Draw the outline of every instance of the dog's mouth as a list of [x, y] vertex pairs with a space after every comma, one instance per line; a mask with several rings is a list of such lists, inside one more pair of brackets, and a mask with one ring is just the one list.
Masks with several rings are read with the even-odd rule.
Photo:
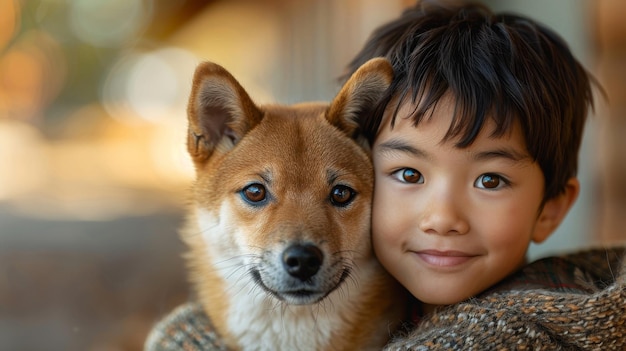
[[314, 304], [321, 301], [338, 288], [340, 287], [350, 274], [350, 270], [346, 268], [341, 273], [336, 283], [331, 285], [325, 289], [318, 289], [302, 287], [295, 289], [273, 289], [267, 286], [263, 281], [260, 272], [256, 269], [251, 270], [251, 274], [254, 281], [259, 286], [266, 292], [279, 300], [289, 304], [298, 305]]

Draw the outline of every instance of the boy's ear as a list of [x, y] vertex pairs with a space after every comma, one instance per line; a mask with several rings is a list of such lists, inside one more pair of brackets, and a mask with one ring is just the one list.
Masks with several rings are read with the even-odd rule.
[[549, 200], [545, 203], [541, 212], [538, 218], [534, 233], [531, 240], [536, 243], [540, 243], [546, 240], [560, 224], [567, 214], [577, 198], [579, 193], [580, 187], [578, 179], [572, 176], [567, 182], [563, 193]]

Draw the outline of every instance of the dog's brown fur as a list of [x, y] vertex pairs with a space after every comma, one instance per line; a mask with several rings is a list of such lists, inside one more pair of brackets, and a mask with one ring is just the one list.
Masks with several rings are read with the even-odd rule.
[[374, 257], [370, 240], [370, 209], [373, 186], [373, 172], [367, 144], [358, 133], [357, 115], [367, 112], [388, 86], [392, 78], [392, 69], [385, 59], [373, 59], [357, 71], [341, 90], [331, 104], [309, 103], [290, 106], [276, 105], [259, 107], [255, 105], [241, 85], [222, 67], [212, 63], [201, 64], [196, 71], [188, 108], [189, 126], [188, 150], [194, 162], [197, 177], [193, 190], [194, 210], [182, 235], [190, 249], [188, 260], [191, 277], [203, 306], [222, 338], [231, 349], [256, 350], [350, 350], [379, 349], [404, 316], [404, 290], [387, 274]]

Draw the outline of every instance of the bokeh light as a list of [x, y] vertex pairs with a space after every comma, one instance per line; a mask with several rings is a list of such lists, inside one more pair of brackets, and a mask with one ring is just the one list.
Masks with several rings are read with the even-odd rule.
[[32, 120], [40, 117], [43, 110], [58, 94], [62, 88], [66, 73], [65, 60], [58, 42], [46, 33], [34, 29], [22, 35], [8, 49], [0, 58], [0, 116], [24, 120]]
[[12, 38], [17, 30], [20, 16], [20, 10], [19, 3], [15, 0], [0, 0], [0, 52], [6, 47], [8, 43]]
[[113, 0], [75, 0], [68, 2], [70, 24], [75, 35], [85, 42], [95, 46], [101, 46], [105, 47], [116, 46], [127, 41], [135, 39], [140, 30], [144, 27], [152, 10], [152, 2], [147, 0], [141, 1]]
[[168, 47], [150, 52], [129, 54], [123, 57], [116, 63], [105, 81], [102, 93], [102, 101], [105, 107], [112, 117], [131, 123], [136, 118], [146, 121], [157, 122], [173, 118], [179, 122], [184, 121], [185, 113], [185, 107], [190, 89], [191, 78], [198, 60], [189, 52], [175, 48]]
[[48, 149], [40, 131], [28, 124], [16, 120], [0, 119], [0, 201], [25, 194], [33, 191], [45, 184], [49, 168]]

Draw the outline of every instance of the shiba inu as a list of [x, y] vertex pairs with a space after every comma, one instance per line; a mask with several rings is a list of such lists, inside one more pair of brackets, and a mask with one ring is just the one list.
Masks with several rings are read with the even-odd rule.
[[371, 60], [354, 73], [330, 104], [315, 103], [257, 106], [234, 77], [221, 66], [207, 62], [197, 66], [188, 107], [188, 150], [197, 172], [193, 190], [193, 210], [181, 236], [190, 248], [187, 257], [190, 275], [200, 302], [229, 349], [250, 350], [355, 350], [380, 349], [404, 317], [403, 290], [380, 265], [373, 254], [370, 237], [370, 210], [373, 188], [373, 170], [366, 141], [358, 133], [358, 115], [369, 111], [392, 81], [393, 71], [388, 62], [382, 58]]

